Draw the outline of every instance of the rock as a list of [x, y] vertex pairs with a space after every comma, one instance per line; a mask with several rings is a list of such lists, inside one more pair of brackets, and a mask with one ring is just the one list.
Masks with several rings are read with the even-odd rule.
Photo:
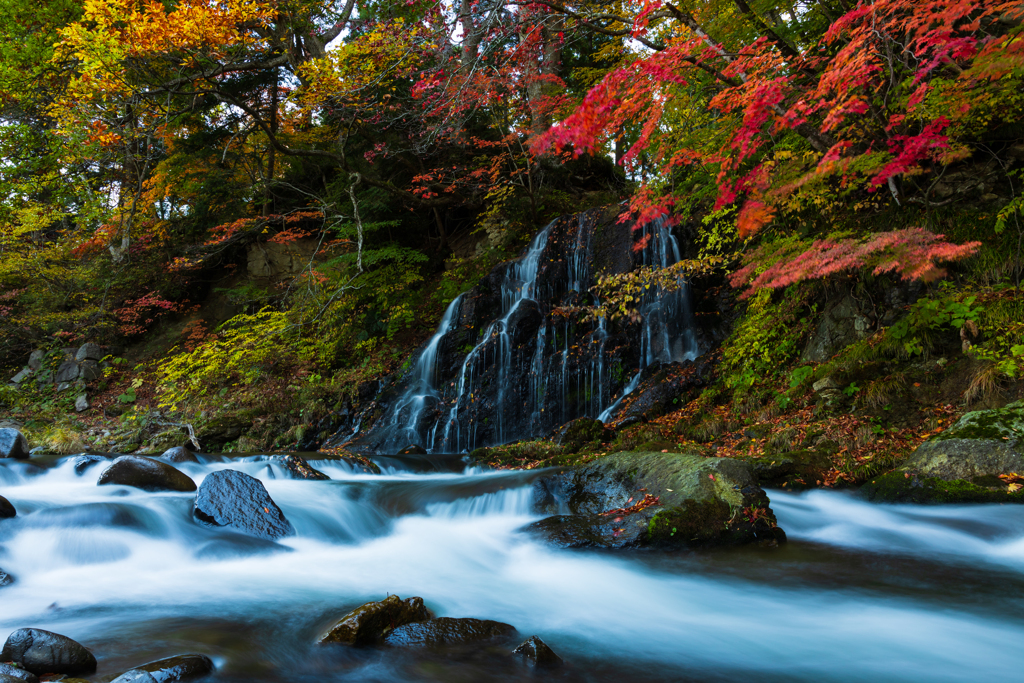
[[209, 657], [199, 654], [185, 654], [155, 661], [132, 669], [115, 678], [111, 683], [170, 683], [178, 681], [185, 681], [204, 676], [214, 671], [214, 663]]
[[816, 330], [809, 340], [802, 354], [802, 361], [820, 363], [828, 360], [839, 351], [851, 344], [870, 335], [873, 327], [871, 320], [860, 311], [856, 301], [848, 294], [842, 298], [826, 304], [827, 308], [821, 317]]
[[428, 452], [421, 446], [416, 444], [412, 444], [404, 448], [397, 453], [397, 455], [424, 455]]
[[21, 432], [16, 429], [10, 428], [0, 428], [0, 458], [26, 459], [30, 457], [28, 441]]
[[46, 355], [45, 351], [41, 349], [38, 349], [33, 351], [30, 355], [27, 363], [28, 367], [34, 371], [37, 371], [41, 368]]
[[[697, 454], [642, 452], [609, 455], [584, 466], [539, 481], [534, 488], [536, 510], [556, 515], [530, 525], [526, 529], [541, 536], [556, 546], [620, 548], [649, 546], [688, 547], [759, 542], [772, 546], [783, 539], [765, 493], [757, 484], [751, 464], [735, 459], [702, 457]], [[573, 514], [556, 514], [567, 509]]]
[[189, 492], [198, 490], [193, 480], [176, 468], [148, 457], [143, 456], [125, 455], [117, 458], [101, 473], [97, 481], [97, 485], [120, 485], [129, 486], [149, 491], [174, 491]]
[[530, 666], [543, 669], [557, 668], [563, 665], [563, 660], [552, 650], [537, 636], [532, 636], [513, 650], [513, 654], [521, 657]]
[[254, 537], [275, 540], [294, 533], [293, 527], [269, 495], [264, 486], [259, 480], [236, 470], [218, 470], [207, 476], [200, 487], [194, 503], [193, 515], [199, 522], [213, 526], [227, 526], [234, 530]]
[[98, 361], [102, 359], [104, 355], [101, 347], [97, 344], [90, 342], [88, 342], [80, 346], [75, 355], [75, 360], [79, 362], [86, 361]]
[[841, 386], [837, 381], [830, 377], [826, 377], [813, 383], [812, 387], [814, 392], [819, 393], [834, 391], [841, 391]]
[[9, 663], [0, 663], [0, 683], [38, 683], [39, 679], [35, 674], [24, 669]]
[[495, 621], [470, 618], [454, 618], [442, 617], [434, 619], [407, 624], [393, 629], [384, 636], [384, 644], [392, 646], [411, 647], [442, 647], [474, 643], [513, 636], [517, 630], [511, 625]]
[[11, 584], [14, 582], [14, 577], [7, 573], [0, 567], [0, 588]]
[[226, 415], [214, 419], [199, 428], [195, 436], [204, 449], [211, 449], [237, 439], [251, 423], [233, 415]]
[[109, 461], [108, 457], [83, 453], [72, 458], [74, 470], [77, 475], [82, 475], [91, 466], [101, 463], [105, 463]]
[[1000, 409], [976, 411], [965, 414], [951, 428], [921, 444], [898, 470], [875, 478], [861, 490], [874, 500], [927, 503], [991, 502], [1024, 502], [1024, 489], [1011, 492], [999, 475], [1024, 474], [1024, 402], [1017, 402]]
[[9, 635], [0, 655], [0, 661], [10, 661], [21, 665], [27, 670], [37, 675], [49, 673], [77, 675], [95, 673], [97, 662], [92, 653], [81, 644], [65, 636], [40, 629], [30, 628], [22, 628]]
[[596, 441], [601, 442], [610, 440], [613, 433], [599, 420], [586, 417], [582, 417], [569, 422], [556, 430], [554, 435], [556, 444], [565, 448], [566, 452], [575, 453], [588, 444]]
[[102, 370], [96, 361], [88, 360], [80, 362], [79, 366], [81, 379], [87, 382], [96, 380], [102, 378]]
[[792, 490], [810, 487], [823, 478], [833, 465], [830, 455], [825, 452], [810, 450], [796, 450], [775, 454], [767, 455], [757, 458], [741, 458], [750, 464], [760, 486], [774, 488], [783, 487]]
[[293, 455], [281, 455], [277, 456], [273, 456], [272, 460], [278, 464], [294, 479], [317, 480], [317, 481], [330, 480], [329, 476], [311, 467], [303, 458]]
[[10, 381], [15, 384], [19, 384], [33, 374], [33, 370], [29, 367], [25, 367], [14, 376], [12, 377]]
[[59, 367], [53, 381], [59, 384], [68, 384], [75, 381], [80, 376], [80, 368], [78, 363], [73, 360], [69, 360], [63, 362]]
[[12, 504], [4, 497], [0, 495], [0, 519], [6, 519], [16, 517], [16, 510]]
[[389, 630], [407, 624], [429, 620], [432, 616], [419, 596], [403, 600], [396, 595], [392, 595], [383, 600], [364, 604], [347, 614], [319, 639], [318, 644], [340, 643], [357, 646], [365, 646], [379, 644]]
[[644, 369], [638, 387], [627, 396], [611, 416], [610, 421], [618, 429], [638, 422], [652, 420], [683, 405], [696, 396], [698, 391], [709, 385], [714, 371], [714, 360], [709, 356], [703, 356], [694, 361], [689, 361], [666, 363], [655, 363]]
[[75, 406], [76, 412], [84, 412], [90, 408], [90, 404], [88, 400], [88, 396], [85, 394], [81, 394], [76, 398]]
[[170, 462], [179, 463], [199, 463], [198, 459], [192, 451], [185, 447], [181, 446], [175, 446], [163, 452], [160, 457]]

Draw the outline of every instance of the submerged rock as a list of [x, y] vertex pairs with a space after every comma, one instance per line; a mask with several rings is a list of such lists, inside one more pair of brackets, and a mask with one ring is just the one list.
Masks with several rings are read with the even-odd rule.
[[281, 466], [289, 475], [292, 479], [301, 479], [319, 481], [326, 480], [330, 480], [329, 476], [310, 466], [307, 461], [300, 457], [295, 455], [281, 455], [270, 458], [275, 462]]
[[259, 538], [274, 540], [293, 534], [295, 530], [271, 497], [261, 481], [236, 470], [218, 470], [207, 476], [200, 487], [194, 503], [193, 515], [199, 522], [212, 526], [228, 527], [245, 534]]
[[0, 683], [38, 683], [39, 679], [36, 675], [24, 669], [9, 663], [0, 663]]
[[13, 428], [0, 428], [0, 458], [26, 459], [30, 457], [30, 451], [28, 441], [21, 432]]
[[65, 636], [40, 629], [24, 628], [16, 631], [9, 636], [0, 655], [0, 661], [10, 661], [21, 665], [27, 670], [37, 675], [45, 673], [70, 674], [68, 675], [95, 673], [97, 663], [92, 653], [81, 644]]
[[90, 466], [108, 462], [110, 458], [103, 456], [83, 453], [72, 458], [74, 470], [77, 475], [82, 475]]
[[172, 466], [144, 456], [127, 455], [116, 458], [100, 475], [96, 485], [125, 485], [149, 491], [172, 491], [189, 492], [198, 490], [194, 481], [186, 475]]
[[181, 463], [200, 463], [195, 454], [187, 448], [181, 446], [177, 446], [168, 449], [162, 453], [160, 457], [168, 462]]
[[765, 493], [757, 484], [750, 465], [740, 460], [721, 458], [707, 458], [691, 454], [647, 452], [610, 455], [578, 468], [540, 481], [534, 488], [535, 506], [540, 512], [557, 513], [567, 510], [572, 514], [558, 514], [530, 525], [526, 529], [561, 547], [591, 547], [622, 548], [652, 546], [687, 547], [758, 542], [772, 546], [786, 537], [779, 529]]
[[870, 499], [887, 502], [944, 503], [975, 502], [1024, 502], [1024, 488], [1013, 488], [1013, 481], [1004, 481], [999, 475], [1024, 474], [1024, 402], [1018, 402], [1001, 409], [975, 411], [965, 414], [951, 428], [920, 445], [900, 468], [892, 472], [876, 477], [864, 486], [862, 490]]
[[4, 497], [0, 495], [0, 519], [12, 518], [16, 516], [16, 510], [12, 504]]
[[546, 669], [557, 668], [563, 665], [563, 660], [537, 636], [532, 636], [517, 647], [512, 653], [522, 658], [524, 662], [533, 667], [540, 669]]
[[14, 582], [14, 577], [7, 573], [0, 567], [0, 587], [8, 586]]
[[209, 657], [199, 654], [185, 654], [155, 661], [132, 669], [115, 678], [111, 683], [170, 683], [178, 681], [185, 681], [204, 676], [214, 671], [214, 663]]
[[338, 643], [359, 646], [379, 644], [389, 630], [411, 623], [429, 620], [432, 616], [425, 606], [422, 598], [416, 597], [403, 600], [396, 595], [392, 595], [383, 600], [364, 604], [347, 614], [319, 639], [318, 644]]
[[384, 643], [391, 646], [412, 647], [443, 647], [475, 643], [512, 636], [517, 632], [513, 626], [501, 622], [471, 618], [456, 618], [443, 617], [409, 624], [392, 629], [384, 638]]

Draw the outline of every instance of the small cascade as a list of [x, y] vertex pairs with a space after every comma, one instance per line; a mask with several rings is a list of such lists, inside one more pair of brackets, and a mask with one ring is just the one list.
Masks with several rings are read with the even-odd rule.
[[415, 443], [431, 453], [459, 453], [512, 441], [549, 435], [556, 427], [579, 417], [613, 420], [625, 397], [639, 387], [643, 371], [655, 364], [694, 360], [699, 354], [686, 281], [671, 289], [651, 288], [640, 303], [638, 322], [584, 316], [583, 311], [600, 303], [593, 290], [598, 273], [624, 273], [640, 266], [667, 267], [681, 260], [681, 248], [666, 221], [655, 221], [637, 229], [590, 212], [553, 221], [535, 236], [519, 259], [498, 267], [475, 288], [451, 303], [434, 335], [405, 379], [397, 399], [380, 398], [388, 412], [374, 425], [364, 426], [354, 443], [370, 452], [393, 452]]
[[[459, 295], [448, 306], [435, 333], [424, 348], [410, 374], [410, 380], [405, 392], [392, 409], [388, 423], [392, 436], [389, 450], [396, 450], [411, 444], [419, 444], [423, 442], [419, 427], [423, 413], [428, 401], [437, 399], [438, 395], [436, 384], [438, 357], [439, 350], [442, 342], [452, 329], [454, 322], [458, 320], [458, 315], [463, 295]], [[356, 432], [360, 429], [357, 423]]]

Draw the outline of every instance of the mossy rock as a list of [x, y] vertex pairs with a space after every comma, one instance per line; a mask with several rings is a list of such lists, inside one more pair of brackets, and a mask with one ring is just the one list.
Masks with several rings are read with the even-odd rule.
[[801, 449], [777, 454], [767, 455], [757, 458], [742, 458], [751, 465], [759, 485], [772, 488], [784, 487], [793, 491], [814, 486], [831, 468], [833, 463], [828, 453], [805, 449]]
[[[553, 513], [568, 511], [530, 525], [528, 530], [561, 547], [629, 548], [654, 546], [681, 547], [746, 543], [757, 541], [773, 544], [785, 536], [778, 529], [766, 495], [758, 486], [750, 464], [736, 459], [702, 457], [698, 451], [685, 453], [633, 452], [605, 456], [587, 465], [540, 480], [535, 485], [535, 506], [539, 511]], [[644, 501], [657, 501], [645, 506]]]
[[861, 491], [868, 499], [876, 502], [934, 504], [984, 503], [1024, 503], [1024, 489], [1009, 493], [1006, 485], [989, 487], [961, 479], [947, 481], [936, 477], [920, 477], [901, 470], [897, 470], [874, 478], [862, 487]]
[[1016, 441], [1024, 438], [1024, 402], [1017, 402], [1000, 409], [983, 410], [966, 413], [949, 429], [935, 437], [933, 441], [977, 439], [987, 440]]

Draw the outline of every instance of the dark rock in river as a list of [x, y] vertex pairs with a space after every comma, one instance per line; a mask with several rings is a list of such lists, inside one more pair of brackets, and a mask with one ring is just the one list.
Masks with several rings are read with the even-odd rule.
[[601, 458], [585, 466], [539, 481], [534, 490], [536, 508], [541, 512], [558, 513], [567, 509], [573, 514], [550, 517], [526, 527], [557, 546], [621, 548], [650, 546], [681, 547], [745, 543], [757, 541], [771, 546], [784, 539], [764, 492], [757, 484], [749, 464], [739, 460], [677, 453], [621, 453]]
[[207, 476], [200, 487], [194, 503], [193, 515], [199, 522], [213, 526], [225, 526], [254, 537], [275, 540], [294, 533], [293, 527], [269, 495], [264, 486], [259, 480], [236, 470], [218, 470]]
[[388, 630], [411, 623], [429, 620], [432, 616], [420, 596], [402, 600], [396, 595], [392, 595], [383, 600], [364, 604], [346, 615], [318, 640], [319, 644], [338, 643], [359, 646], [380, 644]]
[[383, 640], [386, 645], [406, 647], [443, 647], [475, 643], [513, 636], [517, 630], [511, 625], [495, 621], [470, 618], [456, 618], [442, 617], [436, 619], [408, 624], [396, 628], [387, 633]]
[[114, 679], [111, 683], [169, 683], [189, 680], [207, 675], [214, 670], [214, 663], [209, 657], [199, 654], [185, 654], [155, 661], [132, 669]]
[[563, 660], [537, 636], [532, 636], [514, 650], [512, 654], [520, 656], [529, 666], [541, 669], [549, 669], [559, 667], [563, 665]]
[[104, 456], [83, 453], [72, 457], [73, 466], [76, 474], [80, 475], [84, 474], [87, 469], [94, 465], [109, 462], [109, 458]]
[[13, 505], [7, 499], [0, 495], [0, 519], [12, 518], [16, 516], [16, 511]]
[[117, 457], [100, 475], [96, 485], [125, 485], [149, 491], [174, 491], [189, 492], [198, 490], [195, 483], [186, 475], [172, 466], [144, 456], [127, 456]]
[[36, 675], [24, 669], [9, 663], [0, 663], [0, 683], [38, 683], [39, 679]]
[[396, 455], [424, 455], [428, 452], [421, 446], [416, 444], [412, 444], [398, 451]]
[[21, 432], [13, 428], [0, 428], [0, 458], [26, 459], [30, 457], [30, 451], [28, 441]]
[[759, 484], [763, 487], [775, 488], [784, 486], [792, 491], [813, 486], [826, 475], [833, 465], [831, 457], [828, 453], [814, 450], [798, 450], [775, 454], [765, 455], [758, 458], [741, 458], [750, 463]]
[[168, 449], [162, 453], [161, 457], [169, 462], [180, 463], [198, 463], [199, 461], [192, 451], [182, 446], [177, 446]]
[[0, 567], [0, 587], [8, 586], [14, 582], [14, 577], [9, 574], [5, 572]]
[[317, 470], [309, 465], [307, 461], [298, 456], [292, 455], [280, 455], [270, 458], [275, 462], [281, 466], [289, 475], [292, 479], [300, 479], [320, 481], [325, 480], [330, 480], [329, 476]]
[[96, 669], [96, 659], [90, 651], [79, 643], [65, 636], [40, 629], [24, 628], [16, 631], [9, 636], [0, 655], [0, 661], [11, 661], [21, 665], [27, 670], [35, 674], [51, 673], [75, 675], [93, 673]]
[[1024, 474], [1024, 402], [1017, 402], [1000, 409], [975, 411], [965, 414], [951, 428], [921, 444], [898, 470], [876, 477], [862, 488], [871, 499], [887, 502], [944, 503], [985, 502], [1024, 502], [1024, 488], [1011, 492], [1006, 481], [1000, 480], [999, 475]]

